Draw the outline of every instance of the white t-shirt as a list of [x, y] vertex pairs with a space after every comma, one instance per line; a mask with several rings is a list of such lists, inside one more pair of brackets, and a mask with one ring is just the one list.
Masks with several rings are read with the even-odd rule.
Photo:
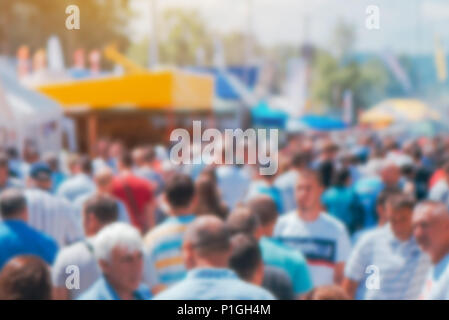
[[[55, 261], [52, 267], [52, 279], [54, 287], [66, 287], [69, 292], [69, 296], [72, 300], [77, 298], [91, 286], [101, 275], [101, 271], [96, 260], [93, 251], [93, 249], [90, 238], [85, 241], [80, 241], [64, 248], [59, 252]], [[72, 277], [76, 276], [73, 265], [80, 271], [78, 272], [79, 279], [75, 279]], [[75, 283], [79, 283], [79, 288], [75, 287]], [[70, 287], [67, 287], [67, 281]]]
[[447, 254], [438, 264], [432, 267], [429, 273], [426, 281], [424, 287], [422, 294], [420, 298], [426, 300], [449, 300], [449, 254]]
[[312, 222], [306, 222], [301, 219], [296, 210], [280, 218], [275, 226], [274, 237], [281, 240], [285, 244], [302, 252], [306, 258], [310, 269], [314, 286], [330, 285], [334, 283], [334, 269], [336, 264], [347, 260], [350, 253], [351, 247], [349, 236], [344, 225], [335, 218], [324, 212], [322, 212], [316, 220]]

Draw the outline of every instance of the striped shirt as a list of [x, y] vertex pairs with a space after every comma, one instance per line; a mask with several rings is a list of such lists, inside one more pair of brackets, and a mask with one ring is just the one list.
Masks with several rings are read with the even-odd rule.
[[182, 255], [182, 247], [184, 234], [188, 224], [194, 220], [195, 215], [186, 215], [184, 216], [170, 217], [161, 224], [147, 234], [144, 239], [145, 253], [145, 270], [144, 275], [145, 283], [152, 289], [156, 286], [161, 286], [164, 288], [183, 279], [186, 274], [186, 270]]
[[29, 217], [29, 225], [36, 229], [41, 231], [53, 237], [61, 248], [84, 238], [84, 233], [82, 228], [80, 216], [75, 208], [67, 201], [52, 195], [50, 193], [37, 189], [25, 189], [25, 195], [27, 202]]
[[350, 253], [351, 245], [348, 234], [345, 227], [342, 222], [324, 212], [320, 213], [317, 219], [313, 221], [304, 221], [298, 214], [296, 210], [279, 218], [274, 230], [274, 238], [285, 244], [287, 246], [299, 251], [306, 257], [314, 287], [326, 285], [330, 285], [334, 283], [335, 267], [338, 263], [344, 263], [347, 259]]
[[[369, 300], [374, 299], [382, 299], [409, 300], [418, 298], [422, 289], [426, 276], [430, 266], [430, 260], [420, 249], [413, 237], [409, 240], [405, 242], [399, 241], [394, 235], [389, 225], [388, 225], [372, 231], [363, 236], [356, 244], [345, 268], [345, 276], [350, 279], [364, 285], [364, 292], [360, 293], [359, 299]], [[369, 284], [377, 284], [370, 287]]]

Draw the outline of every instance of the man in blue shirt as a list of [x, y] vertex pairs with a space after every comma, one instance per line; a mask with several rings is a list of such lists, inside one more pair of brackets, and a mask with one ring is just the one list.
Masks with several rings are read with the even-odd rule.
[[58, 249], [57, 243], [49, 236], [34, 229], [27, 225], [28, 215], [26, 200], [20, 191], [13, 189], [7, 189], [0, 196], [0, 209], [2, 220], [0, 223], [0, 270], [6, 262], [17, 255], [36, 255], [51, 265], [55, 259]]
[[93, 242], [93, 251], [101, 269], [102, 275], [89, 289], [78, 298], [78, 300], [143, 300], [151, 298], [151, 293], [147, 286], [141, 283], [143, 272], [143, 247], [141, 235], [137, 229], [127, 224], [120, 222], [116, 222], [105, 227], [98, 233]]
[[230, 233], [222, 220], [214, 216], [203, 216], [196, 219], [187, 229], [184, 240], [183, 250], [187, 269], [189, 270], [185, 279], [156, 296], [155, 299], [160, 300], [267, 300], [274, 299], [273, 295], [264, 289], [239, 279], [236, 273], [229, 268], [229, 261], [232, 253]]
[[77, 159], [74, 166], [74, 175], [63, 182], [59, 187], [57, 191], [57, 195], [62, 197], [72, 202], [82, 195], [92, 193], [96, 191], [96, 187], [91, 177], [92, 171], [92, 166], [90, 160], [86, 157], [82, 157]]

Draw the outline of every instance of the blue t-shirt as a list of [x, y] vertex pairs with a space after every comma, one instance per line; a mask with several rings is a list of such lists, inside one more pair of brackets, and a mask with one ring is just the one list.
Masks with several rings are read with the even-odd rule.
[[306, 260], [300, 252], [291, 250], [279, 241], [274, 239], [263, 237], [260, 241], [260, 246], [264, 263], [271, 266], [277, 267], [286, 271], [292, 282], [295, 295], [303, 294], [311, 290], [313, 286], [311, 277]]
[[360, 204], [357, 196], [351, 187], [330, 187], [322, 196], [322, 203], [326, 208], [328, 213], [335, 217], [345, 224], [345, 225], [351, 234], [355, 231], [357, 226], [363, 223], [363, 209]]
[[[121, 300], [120, 298], [114, 289], [103, 276], [98, 279], [87, 291], [80, 296], [77, 300]], [[134, 300], [146, 300], [151, 299], [152, 296], [150, 291], [146, 285], [141, 284], [134, 293]]]
[[16, 220], [7, 220], [0, 223], [0, 269], [13, 257], [21, 255], [34, 255], [41, 258], [50, 265], [53, 263], [57, 254], [58, 248], [56, 241], [49, 236], [28, 226], [24, 221]]
[[154, 300], [275, 300], [274, 296], [269, 292], [262, 288], [239, 279], [235, 272], [229, 269], [217, 268], [197, 268], [188, 272], [185, 279], [155, 296]]
[[366, 177], [359, 180], [354, 186], [354, 190], [357, 195], [363, 209], [364, 216], [364, 220], [363, 227], [368, 228], [376, 225], [377, 221], [376, 206], [377, 197], [379, 193], [383, 190], [384, 186], [383, 182], [380, 178], [376, 176], [377, 177]]

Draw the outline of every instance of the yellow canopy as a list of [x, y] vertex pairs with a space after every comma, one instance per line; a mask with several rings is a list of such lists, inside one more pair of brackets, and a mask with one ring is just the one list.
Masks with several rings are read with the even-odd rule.
[[162, 71], [154, 72], [130, 74], [119, 76], [82, 80], [39, 86], [37, 90], [62, 104], [65, 109], [82, 106], [86, 106], [92, 109], [100, 109], [129, 106], [141, 108], [154, 109], [172, 108], [177, 109], [210, 110], [213, 104], [214, 90], [214, 80], [212, 76], [195, 74], [181, 71]]
[[367, 124], [377, 127], [384, 127], [396, 122], [413, 122], [431, 119], [436, 120], [440, 118], [440, 114], [421, 101], [416, 99], [390, 99], [376, 105], [361, 115], [360, 123]]

